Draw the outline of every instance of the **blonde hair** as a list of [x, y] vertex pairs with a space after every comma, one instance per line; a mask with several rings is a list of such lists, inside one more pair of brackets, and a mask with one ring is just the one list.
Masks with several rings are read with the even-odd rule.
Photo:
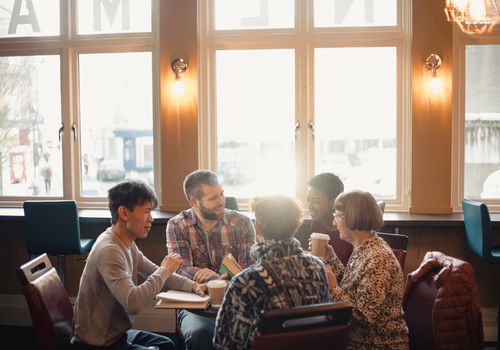
[[255, 197], [251, 203], [251, 209], [255, 214], [256, 222], [261, 226], [261, 232], [265, 239], [271, 239], [284, 240], [293, 237], [303, 220], [303, 210], [299, 201], [290, 197], [279, 195]]
[[382, 213], [374, 197], [370, 193], [362, 191], [352, 191], [348, 192], [344, 192], [337, 197], [334, 203], [334, 209], [344, 212], [344, 221], [347, 227], [352, 230], [373, 230], [383, 226], [383, 218]]

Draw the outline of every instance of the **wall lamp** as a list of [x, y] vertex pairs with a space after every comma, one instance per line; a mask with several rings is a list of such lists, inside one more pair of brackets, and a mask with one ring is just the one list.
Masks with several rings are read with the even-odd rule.
[[173, 61], [171, 65], [172, 69], [175, 74], [175, 80], [172, 86], [172, 93], [176, 96], [180, 97], [184, 95], [185, 91], [185, 84], [183, 80], [182, 79], [181, 74], [185, 72], [186, 71], [188, 66], [184, 59], [180, 58], [178, 58]]
[[441, 80], [438, 76], [437, 72], [441, 65], [442, 61], [439, 55], [435, 54], [430, 54], [425, 61], [425, 65], [427, 69], [431, 71], [432, 76], [429, 82], [429, 88], [433, 95], [439, 95], [441, 91]]

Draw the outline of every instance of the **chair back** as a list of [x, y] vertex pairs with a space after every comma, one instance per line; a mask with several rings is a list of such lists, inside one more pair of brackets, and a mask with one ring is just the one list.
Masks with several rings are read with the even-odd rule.
[[82, 254], [82, 248], [80, 238], [80, 233], [78, 212], [76, 202], [72, 200], [62, 200], [58, 201], [25, 201], [23, 205], [25, 222], [25, 234], [26, 248], [29, 255], [38, 255], [44, 253], [51, 255], [63, 255]]
[[432, 313], [435, 299], [436, 299], [438, 289], [435, 283], [435, 277], [440, 269], [435, 269], [428, 272], [426, 276], [416, 282], [405, 294], [405, 298], [403, 303], [404, 315], [404, 319], [409, 330], [410, 346], [410, 350], [419, 349], [433, 350], [435, 348]]
[[225, 208], [233, 210], [239, 210], [239, 205], [238, 207], [237, 199], [234, 197], [225, 197]]
[[377, 232], [377, 235], [386, 241], [391, 248], [402, 269], [404, 270], [406, 256], [407, 254], [408, 236], [400, 234]]
[[378, 205], [382, 213], [383, 215], [385, 211], [385, 205], [386, 205], [385, 201], [377, 201], [377, 205]]
[[404, 318], [409, 330], [410, 349], [483, 349], [483, 331], [481, 311], [474, 271], [469, 263], [439, 252], [427, 252], [418, 268], [408, 275], [403, 302]]
[[17, 271], [18, 278], [22, 286], [23, 290], [30, 312], [35, 332], [38, 349], [43, 350], [67, 348], [73, 334], [73, 311], [71, 303], [64, 287], [56, 271], [52, 266], [46, 254], [43, 254], [21, 266]]
[[492, 226], [489, 212], [487, 206], [483, 203], [476, 202], [465, 198], [462, 201], [463, 215], [467, 241], [470, 248], [474, 253], [488, 262], [500, 262], [500, 257], [493, 257], [491, 253], [491, 246]]
[[282, 349], [292, 350], [301, 349], [306, 349], [314, 344], [314, 350], [333, 349], [345, 349], [347, 343], [352, 313], [352, 304], [345, 302], [337, 302], [311, 305], [299, 306], [287, 309], [283, 309], [269, 310], [264, 313], [259, 325], [253, 341], [253, 350]]

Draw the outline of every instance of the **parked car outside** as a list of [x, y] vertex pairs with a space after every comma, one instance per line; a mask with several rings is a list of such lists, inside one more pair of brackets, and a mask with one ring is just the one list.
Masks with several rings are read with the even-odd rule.
[[96, 176], [97, 180], [102, 181], [119, 181], [124, 179], [126, 175], [125, 170], [121, 162], [114, 160], [105, 160], [100, 163], [98, 168]]

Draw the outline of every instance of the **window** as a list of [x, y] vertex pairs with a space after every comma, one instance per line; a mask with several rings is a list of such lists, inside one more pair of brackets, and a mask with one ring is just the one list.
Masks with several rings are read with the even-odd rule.
[[2, 164], [0, 175], [0, 195], [4, 201], [19, 201], [27, 197], [72, 198], [86, 205], [103, 202], [109, 188], [126, 177], [142, 178], [154, 187], [154, 153], [153, 126], [155, 122], [153, 102], [156, 91], [154, 77], [154, 59], [157, 48], [153, 11], [156, 1], [138, 0], [88, 0], [68, 1], [46, 0], [0, 0], [0, 120], [0, 153]]
[[408, 157], [408, 140], [404, 139], [403, 125], [407, 125], [408, 108], [403, 99], [408, 90], [408, 29], [409, 5], [407, 1], [389, 0], [380, 1], [286, 0], [212, 0], [201, 4], [200, 28], [206, 28], [201, 34], [201, 80], [208, 83], [201, 100], [202, 143], [201, 166], [217, 170], [227, 195], [238, 197], [241, 203], [257, 195], [280, 193], [304, 198], [307, 179], [320, 172], [333, 172], [341, 177], [347, 190], [358, 189], [369, 191], [395, 209], [407, 208], [406, 194], [408, 169], [402, 162]]
[[493, 36], [481, 38], [463, 38], [458, 46], [461, 60], [458, 68], [462, 73], [463, 78], [460, 85], [465, 97], [462, 105], [458, 107], [460, 118], [459, 131], [457, 141], [458, 148], [459, 169], [463, 169], [463, 186], [458, 186], [456, 206], [460, 207], [462, 198], [464, 197], [488, 203], [490, 210], [500, 206], [500, 102], [498, 98], [500, 91], [500, 68], [498, 64], [500, 57], [500, 39], [498, 31]]

